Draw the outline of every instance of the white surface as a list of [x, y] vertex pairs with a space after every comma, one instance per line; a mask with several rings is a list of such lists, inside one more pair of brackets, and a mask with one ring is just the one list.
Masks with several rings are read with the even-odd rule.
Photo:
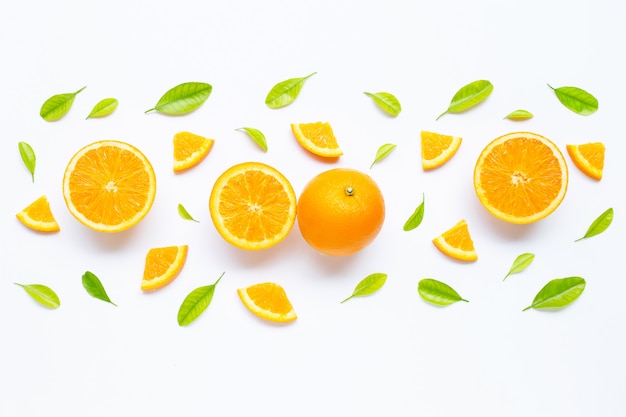
[[[620, 269], [625, 229], [623, 91], [626, 5], [617, 1], [421, 1], [301, 2], [269, 1], [14, 2], [0, 17], [2, 76], [0, 167], [4, 179], [0, 221], [2, 271], [0, 275], [0, 416], [220, 415], [337, 416], [372, 414], [407, 416], [608, 416], [623, 413], [626, 382], [624, 329], [626, 281]], [[246, 160], [264, 161], [284, 172], [298, 192], [317, 173], [339, 165], [369, 171], [386, 196], [387, 218], [379, 238], [367, 249], [351, 258], [333, 259], [318, 255], [304, 243], [296, 227], [281, 245], [263, 252], [248, 253], [227, 245], [214, 230], [206, 204], [214, 180], [227, 167]], [[565, 144], [602, 140], [607, 146], [605, 177], [600, 183], [588, 179], [570, 163], [569, 191], [555, 214], [533, 226], [511, 226], [489, 216], [474, 196], [471, 173], [478, 153], [494, 137], [515, 130], [530, 130], [551, 138], [564, 151]], [[72, 154], [84, 144], [107, 138], [129, 141], [149, 156], [157, 172], [158, 192], [152, 211], [136, 228], [118, 235], [96, 234], [76, 222], [66, 210], [61, 191], [62, 173]], [[283, 284], [300, 318], [289, 326], [276, 326], [256, 320], [237, 299], [236, 288], [268, 280]], [[187, 243], [190, 247], [187, 265], [176, 281], [154, 294], [143, 294], [139, 288], [145, 254], [150, 247]], [[290, 132], [290, 122], [330, 121], [346, 154], [335, 165], [319, 162], [300, 148]], [[181, 118], [145, 113], [167, 89], [187, 80], [212, 83], [213, 93], [200, 109]], [[549, 279], [574, 275], [588, 279], [582, 298], [560, 312], [521, 311]], [[209, 158], [191, 172], [175, 176], [171, 170], [171, 139], [181, 129], [217, 139]], [[425, 129], [464, 137], [458, 154], [443, 168], [425, 174], [420, 167], [419, 131]], [[471, 265], [454, 262], [437, 251], [430, 240], [462, 218], [467, 219], [480, 259]], [[14, 214], [45, 193], [63, 230], [55, 235], [36, 235], [19, 223]], [[488, 79], [496, 86], [491, 97], [476, 109], [436, 120], [458, 88], [476, 79]], [[225, 271], [210, 307], [190, 328], [179, 328], [176, 313], [185, 295], [197, 286], [213, 283]], [[587, 118], [574, 114], [561, 105], [545, 83], [583, 87], [599, 99], [600, 110]], [[428, 276], [447, 282], [470, 301], [441, 309], [424, 303], [416, 293], [417, 282]], [[315, 72], [294, 104], [278, 111], [265, 108], [264, 97], [275, 82]], [[41, 104], [51, 95], [83, 88], [70, 112], [57, 123], [45, 123], [38, 115]], [[13, 282], [48, 284], [61, 296], [62, 307], [52, 312], [34, 303]], [[377, 294], [340, 304], [361, 278], [373, 272], [388, 272], [388, 282]], [[399, 97], [404, 111], [395, 119], [383, 115], [362, 92], [388, 91]], [[89, 297], [79, 282], [86, 269], [98, 275], [118, 308]], [[610, 206], [616, 210], [614, 223], [605, 234], [575, 244], [594, 218]], [[104, 97], [117, 97], [121, 104], [112, 116], [99, 120], [84, 120], [93, 105]], [[38, 156], [35, 184], [19, 159], [17, 141], [29, 141]], [[528, 270], [501, 282], [514, 257], [529, 250], [538, 256]], [[426, 219], [416, 231], [402, 232], [403, 224], [426, 194]], [[239, 128], [245, 125], [264, 131], [270, 151], [263, 154]], [[377, 148], [388, 141], [399, 146], [389, 157], [369, 170]], [[534, 112], [535, 118], [521, 123], [502, 119], [518, 107]], [[181, 202], [201, 223], [185, 222], [175, 212]]]

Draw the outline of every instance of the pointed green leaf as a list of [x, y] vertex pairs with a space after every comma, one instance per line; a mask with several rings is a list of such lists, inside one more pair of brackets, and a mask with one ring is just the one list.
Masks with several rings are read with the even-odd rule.
[[520, 109], [512, 112], [505, 116], [505, 119], [508, 119], [516, 121], [526, 120], [532, 118], [533, 114], [531, 112], [524, 110]]
[[412, 215], [408, 218], [403, 227], [403, 231], [410, 231], [417, 228], [421, 223], [423, 219], [425, 207], [424, 206], [425, 198], [423, 193], [422, 197], [422, 201], [415, 210]]
[[544, 308], [561, 308], [567, 306], [578, 298], [585, 289], [586, 283], [584, 279], [580, 277], [569, 277], [567, 278], [553, 279], [542, 288], [535, 297], [531, 305], [523, 309], [523, 312], [531, 308], [539, 309]]
[[401, 111], [401, 105], [397, 98], [393, 95], [389, 93], [385, 92], [381, 92], [375, 93], [364, 92], [364, 94], [372, 98], [379, 108], [386, 112], [388, 114], [394, 117], [398, 116]]
[[212, 91], [212, 85], [201, 82], [187, 82], [178, 85], [170, 89], [162, 96], [154, 107], [144, 112], [146, 113], [154, 111], [169, 115], [182, 115], [190, 112], [201, 106], [208, 98]]
[[21, 158], [24, 164], [30, 173], [32, 178], [32, 182], [34, 182], [34, 176], [36, 164], [36, 156], [32, 148], [28, 143], [24, 142], [19, 142], [18, 147]]
[[14, 283], [21, 287], [36, 301], [40, 304], [44, 306], [53, 309], [57, 309], [60, 305], [60, 301], [58, 295], [50, 288], [44, 285], [38, 284], [26, 284]]
[[266, 96], [265, 103], [269, 108], [274, 109], [285, 107], [295, 101], [307, 79], [316, 74], [316, 71], [304, 77], [292, 78], [275, 84]]
[[261, 131], [255, 128], [247, 127], [242, 127], [235, 130], [246, 132], [249, 136], [263, 151], [267, 152], [268, 148], [265, 136]]
[[212, 300], [216, 286], [224, 274], [223, 272], [215, 283], [207, 286], [198, 287], [188, 294], [182, 303], [179, 309], [177, 318], [179, 326], [187, 326], [197, 319], [208, 307]]
[[584, 90], [577, 87], [565, 86], [566, 87], [553, 88], [549, 83], [548, 85], [555, 93], [560, 102], [566, 107], [577, 114], [584, 115], [588, 115], [592, 114], [598, 110], [598, 100], [591, 94]]
[[109, 297], [103, 285], [97, 276], [90, 271], [86, 271], [82, 277], [82, 284], [85, 289], [89, 295], [100, 300], [107, 302], [115, 306], [117, 306]]
[[199, 221], [193, 218], [188, 212], [182, 204], [178, 204], [178, 213], [182, 219], [193, 221], [195, 222], [199, 222]]
[[461, 301], [468, 302], [468, 300], [463, 299], [452, 287], [440, 281], [430, 278], [426, 278], [419, 281], [418, 286], [418, 293], [422, 299], [430, 303], [441, 306], [446, 306]]
[[480, 103], [489, 97], [489, 96], [493, 90], [493, 85], [488, 80], [478, 80], [466, 85], [457, 91], [457, 92], [452, 99], [447, 110], [437, 117], [437, 120], [447, 113], [460, 113]]
[[514, 261], [510, 269], [503, 279], [504, 281], [509, 275], [521, 272], [527, 268], [533, 261], [536, 256], [532, 253], [523, 253], [518, 256]]
[[47, 121], [55, 121], [63, 117], [70, 109], [77, 94], [84, 90], [87, 87], [84, 87], [73, 93], [66, 93], [54, 95], [45, 101], [40, 110], [40, 116]]
[[378, 291], [385, 283], [387, 278], [387, 274], [381, 273], [374, 273], [369, 275], [359, 282], [354, 290], [352, 295], [340, 302], [342, 303], [354, 297], [361, 297], [369, 295], [374, 293]]
[[383, 144], [377, 151], [375, 158], [370, 167], [370, 169], [377, 163], [379, 162], [386, 157], [396, 148], [396, 144]]
[[576, 243], [578, 241], [598, 235], [608, 229], [613, 220], [614, 214], [613, 208], [609, 208], [594, 220], [583, 237], [576, 239]]
[[118, 104], [118, 100], [114, 98], [105, 98], [98, 102], [93, 108], [89, 114], [86, 119], [93, 118], [99, 118], [107, 116], [111, 114], [117, 108]]

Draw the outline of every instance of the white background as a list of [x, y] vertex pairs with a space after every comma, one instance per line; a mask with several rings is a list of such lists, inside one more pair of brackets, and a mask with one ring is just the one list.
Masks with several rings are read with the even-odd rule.
[[[615, 416], [623, 412], [626, 375], [624, 330], [626, 281], [621, 269], [625, 229], [623, 96], [626, 6], [620, 1], [336, 1], [88, 1], [15, 1], [0, 14], [0, 44], [2, 56], [0, 168], [3, 180], [0, 210], [0, 416], [119, 416], [123, 415], [318, 416], [390, 415], [401, 416]], [[296, 226], [282, 244], [262, 252], [244, 252], [224, 242], [211, 224], [207, 203], [213, 182], [229, 165], [254, 160], [272, 164], [289, 178], [297, 194], [315, 174], [337, 166], [366, 170], [378, 183], [386, 199], [387, 217], [379, 238], [365, 250], [349, 258], [326, 258], [307, 247]], [[526, 129], [549, 137], [565, 152], [565, 144], [603, 141], [607, 149], [604, 177], [599, 183], [586, 177], [571, 164], [568, 194], [553, 216], [530, 226], [512, 226], [490, 216], [477, 201], [472, 184], [473, 165], [481, 149], [498, 135]], [[60, 189], [66, 163], [80, 147], [100, 139], [124, 140], [139, 147], [153, 163], [159, 186], [150, 214], [133, 229], [113, 236], [90, 231], [68, 214]], [[300, 318], [281, 327], [256, 319], [239, 301], [236, 288], [271, 280], [284, 286]], [[172, 284], [150, 295], [138, 289], [148, 248], [187, 243], [190, 251], [184, 270]], [[290, 122], [330, 121], [345, 155], [336, 163], [323, 163], [301, 149], [290, 132]], [[207, 81], [214, 93], [200, 109], [181, 118], [146, 113], [169, 88], [186, 81]], [[577, 302], [557, 312], [522, 311], [550, 278], [584, 276], [588, 286]], [[217, 140], [203, 164], [180, 176], [172, 173], [172, 136], [183, 129]], [[461, 148], [449, 163], [434, 172], [421, 171], [419, 130], [431, 130], [464, 137]], [[462, 219], [466, 219], [480, 259], [473, 264], [458, 263], [439, 253], [430, 240]], [[467, 112], [435, 120], [461, 86], [478, 79], [489, 79], [496, 87], [485, 103]], [[14, 215], [40, 195], [47, 195], [62, 232], [40, 235], [22, 226]], [[190, 327], [179, 328], [175, 318], [181, 301], [194, 288], [212, 283], [224, 271], [210, 308]], [[417, 282], [426, 276], [447, 282], [471, 302], [440, 308], [424, 303], [417, 294]], [[589, 117], [579, 116], [562, 106], [547, 85], [582, 87], [599, 98], [600, 110]], [[315, 72], [290, 107], [272, 111], [264, 105], [265, 95], [276, 82]], [[68, 115], [53, 124], [39, 118], [39, 106], [51, 95], [83, 88]], [[62, 307], [51, 311], [35, 303], [13, 282], [47, 284], [60, 295]], [[340, 304], [362, 278], [375, 271], [390, 275], [379, 293]], [[100, 278], [118, 308], [92, 298], [82, 289], [81, 275], [89, 269]], [[397, 96], [404, 108], [397, 119], [384, 115], [364, 92], [387, 91]], [[605, 234], [575, 243], [596, 217], [611, 206], [616, 218]], [[119, 98], [119, 108], [108, 118], [84, 120], [93, 106], [105, 96]], [[34, 184], [18, 155], [17, 141], [30, 142], [38, 157]], [[522, 252], [534, 252], [537, 259], [526, 271], [501, 281], [515, 257]], [[405, 233], [401, 227], [425, 194], [425, 219], [418, 229]], [[270, 151], [264, 153], [237, 127], [256, 127], [266, 134]], [[384, 143], [396, 143], [398, 149], [370, 170], [376, 150]], [[514, 122], [502, 118], [520, 107], [536, 114], [530, 121]], [[182, 203], [200, 223], [181, 220], [176, 204]]]

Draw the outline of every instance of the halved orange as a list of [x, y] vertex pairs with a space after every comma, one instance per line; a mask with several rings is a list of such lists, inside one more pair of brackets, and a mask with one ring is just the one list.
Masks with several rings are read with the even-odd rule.
[[179, 246], [173, 246], [154, 248], [150, 249], [146, 256], [143, 277], [140, 288], [144, 291], [153, 291], [161, 288], [172, 282], [180, 273], [186, 261], [188, 250], [188, 245], [181, 245]]
[[173, 168], [174, 172], [181, 172], [194, 167], [204, 160], [211, 150], [214, 144], [214, 139], [208, 138], [184, 131], [175, 134], [173, 140], [174, 163]]
[[434, 169], [440, 167], [451, 159], [460, 147], [462, 141], [462, 137], [447, 135], [429, 131], [421, 131], [422, 166], [424, 170]]
[[538, 134], [529, 132], [513, 132], [495, 139], [484, 148], [476, 163], [474, 173], [474, 183], [475, 191], [482, 205], [495, 217], [515, 224], [528, 224], [544, 218], [553, 212], [561, 203], [566, 193], [568, 182], [568, 173], [566, 161], [558, 148], [552, 141]]
[[434, 239], [433, 240], [434, 245], [444, 254], [455, 259], [463, 261], [474, 261], [478, 259], [477, 253], [474, 247], [473, 241], [470, 235], [467, 223], [465, 220], [461, 220], [455, 225]]
[[294, 224], [296, 217], [296, 196], [290, 183], [284, 175], [271, 166], [258, 162], [246, 162], [230, 167], [216, 181], [211, 192], [209, 202], [209, 208], [212, 220], [219, 234], [228, 242], [242, 249], [255, 250], [268, 248], [280, 242], [288, 235]]
[[156, 177], [151, 164], [142, 152], [130, 144], [113, 140], [103, 140], [88, 145], [79, 150], [71, 159], [66, 168], [63, 180], [63, 193], [66, 204], [71, 214], [80, 222], [91, 229], [102, 232], [116, 232], [125, 230], [135, 225], [145, 217], [151, 208], [156, 194]]
[[577, 168], [586, 175], [593, 179], [600, 180], [602, 177], [604, 162], [605, 147], [603, 143], [599, 142], [591, 142], [593, 143], [577, 144], [570, 144], [566, 145], [566, 149], [570, 157]]
[[300, 145], [310, 152], [318, 156], [334, 158], [341, 156], [343, 152], [338, 143], [331, 126], [326, 122], [316, 122], [312, 123], [299, 123], [291, 124], [291, 128], [294, 135]]
[[24, 225], [33, 230], [43, 232], [58, 232], [60, 229], [59, 225], [54, 217], [48, 200], [46, 196], [41, 196], [17, 214], [15, 215]]
[[287, 296], [285, 290], [278, 284], [270, 282], [266, 282], [242, 288], [237, 290], [239, 296], [244, 305], [254, 314], [259, 317], [274, 322], [290, 322], [296, 320], [297, 316], [290, 301]]

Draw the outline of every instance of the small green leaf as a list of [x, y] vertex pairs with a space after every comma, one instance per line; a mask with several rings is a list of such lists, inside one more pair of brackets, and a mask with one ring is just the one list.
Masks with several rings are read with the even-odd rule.
[[396, 148], [396, 144], [384, 144], [377, 150], [375, 158], [370, 167], [370, 169], [377, 163], [379, 162], [387, 156]]
[[584, 279], [580, 277], [569, 277], [565, 278], [554, 279], [547, 283], [536, 295], [531, 305], [523, 309], [523, 312], [531, 308], [539, 309], [544, 308], [559, 308], [567, 306], [578, 298], [585, 289], [586, 283]]
[[577, 87], [566, 86], [564, 87], [554, 88], [549, 84], [548, 85], [555, 93], [560, 102], [566, 107], [577, 114], [584, 115], [590, 115], [598, 110], [598, 100], [591, 94]]
[[425, 208], [424, 206], [425, 198], [423, 193], [422, 197], [422, 201], [415, 210], [412, 215], [408, 218], [403, 227], [403, 231], [410, 231], [417, 228], [422, 222], [424, 216], [424, 212]]
[[401, 111], [401, 105], [397, 98], [393, 95], [389, 93], [385, 92], [381, 92], [375, 93], [364, 92], [364, 94], [372, 98], [379, 108], [386, 112], [388, 114], [394, 117], [398, 116]]
[[307, 79], [316, 74], [316, 71], [304, 77], [292, 78], [275, 84], [266, 96], [265, 103], [269, 108], [274, 109], [285, 107], [295, 101]]
[[103, 99], [95, 105], [89, 114], [86, 119], [93, 118], [99, 118], [107, 116], [111, 114], [117, 108], [118, 104], [118, 100], [114, 98], [107, 98]]
[[614, 214], [613, 208], [609, 208], [594, 220], [583, 237], [575, 240], [575, 242], [598, 235], [608, 229], [613, 220]]
[[14, 283], [21, 287], [36, 301], [42, 305], [52, 309], [56, 309], [60, 306], [60, 302], [59, 298], [55, 292], [47, 286], [39, 284], [26, 284]]
[[182, 303], [179, 309], [177, 318], [179, 326], [187, 326], [197, 319], [208, 307], [212, 300], [216, 286], [224, 274], [223, 272], [215, 283], [207, 286], [198, 287], [188, 294]]
[[381, 273], [374, 273], [369, 275], [359, 282], [354, 290], [352, 295], [340, 302], [342, 303], [354, 297], [360, 297], [369, 295], [374, 293], [378, 291], [385, 283], [387, 278], [387, 274]]
[[157, 111], [164, 114], [171, 115], [180, 115], [188, 113], [200, 107], [208, 98], [212, 91], [212, 85], [201, 82], [187, 82], [178, 85], [170, 89], [162, 96], [154, 107], [144, 112]]
[[514, 261], [510, 269], [503, 279], [504, 281], [509, 275], [521, 272], [527, 268], [533, 261], [536, 256], [532, 253], [523, 253], [518, 256]]
[[261, 131], [255, 128], [247, 127], [242, 127], [235, 130], [246, 132], [249, 136], [263, 151], [267, 152], [268, 148], [265, 136]]
[[478, 80], [466, 85], [457, 91], [457, 92], [452, 99], [447, 110], [437, 117], [437, 120], [447, 113], [460, 113], [480, 103], [490, 96], [493, 89], [492, 83], [486, 80]]
[[463, 299], [452, 287], [440, 281], [430, 278], [426, 278], [419, 281], [418, 286], [418, 292], [421, 298], [430, 303], [441, 306], [446, 306], [461, 301], [468, 302], [468, 300]]
[[199, 222], [199, 221], [193, 218], [188, 212], [182, 204], [178, 204], [178, 213], [182, 219], [193, 221], [195, 222]]
[[508, 119], [518, 121], [525, 120], [529, 119], [533, 117], [533, 115], [531, 112], [524, 110], [520, 109], [512, 112], [505, 116], [505, 119]]
[[47, 121], [55, 121], [63, 117], [70, 109], [77, 94], [84, 90], [86, 86], [73, 93], [66, 93], [54, 95], [45, 101], [40, 110], [40, 116]]
[[24, 142], [19, 142], [18, 147], [21, 158], [24, 164], [30, 173], [32, 178], [32, 182], [34, 182], [34, 176], [36, 164], [36, 156], [32, 148], [28, 143]]
[[109, 297], [103, 285], [97, 276], [90, 271], [86, 271], [82, 277], [82, 284], [86, 291], [93, 297], [111, 304], [117, 306]]

